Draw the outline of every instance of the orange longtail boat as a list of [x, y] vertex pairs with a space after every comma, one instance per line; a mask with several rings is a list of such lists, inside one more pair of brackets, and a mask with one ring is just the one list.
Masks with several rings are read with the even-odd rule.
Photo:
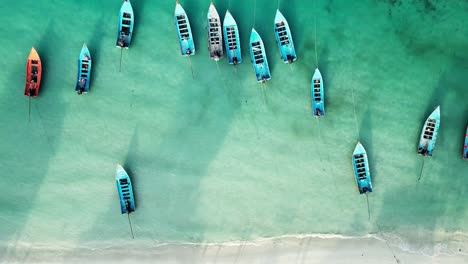
[[26, 75], [26, 80], [24, 94], [25, 96], [34, 97], [38, 97], [40, 87], [42, 71], [42, 66], [40, 58], [37, 52], [33, 46], [27, 60]]

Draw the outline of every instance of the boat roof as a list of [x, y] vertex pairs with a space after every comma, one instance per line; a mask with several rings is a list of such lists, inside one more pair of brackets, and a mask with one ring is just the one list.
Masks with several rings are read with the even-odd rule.
[[257, 31], [253, 28], [252, 27], [251, 37], [250, 35], [250, 40], [251, 44], [253, 42], [258, 41], [262, 42], [262, 40], [260, 36]]
[[129, 13], [133, 14], [133, 10], [131, 4], [129, 0], [126, 0], [122, 5], [122, 6], [120, 11], [123, 12]]
[[361, 143], [362, 142], [358, 142], [353, 153], [353, 155], [362, 154], [366, 154], [366, 151]]
[[210, 6], [208, 12], [208, 13], [207, 17], [209, 18], [214, 17], [218, 19], [219, 21], [220, 19], [220, 17], [212, 1], [210, 4]]
[[35, 48], [33, 46], [28, 57], [28, 60], [40, 60], [40, 58]]
[[280, 22], [282, 21], [286, 23], [287, 23], [287, 22], [285, 18], [281, 12], [280, 12], [278, 8], [276, 13], [275, 20], [275, 24]]
[[227, 10], [224, 18], [223, 25], [226, 26], [237, 26], [237, 24], [233, 17], [229, 11], [230, 10]]
[[430, 115], [428, 118], [429, 120], [429, 118], [432, 119], [440, 120], [440, 106], [438, 106]]
[[177, 1], [176, 0], [175, 15], [186, 14], [186, 13], [181, 4]]
[[314, 79], [322, 79], [322, 76], [318, 68], [317, 67], [314, 73], [313, 78]]

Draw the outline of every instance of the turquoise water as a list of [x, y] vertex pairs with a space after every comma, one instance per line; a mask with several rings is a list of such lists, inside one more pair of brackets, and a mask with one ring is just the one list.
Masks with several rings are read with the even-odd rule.
[[[217, 64], [209, 59], [205, 30], [206, 14], [210, 1], [181, 1], [190, 18], [198, 53], [190, 59], [179, 56], [173, 19], [174, 1], [132, 1], [136, 23], [131, 49], [123, 51], [122, 73], [118, 73], [120, 50], [115, 48], [119, 1], [22, 1], [3, 3], [3, 43], [0, 80], [1, 139], [0, 160], [4, 190], [0, 194], [0, 241], [6, 243], [33, 243], [76, 244], [119, 241], [130, 238], [126, 216], [120, 214], [114, 176], [116, 162], [122, 163], [132, 178], [138, 209], [131, 215], [137, 240], [202, 242], [243, 240], [292, 234], [337, 234], [359, 236], [382, 231], [414, 241], [422, 239], [437, 240], [437, 234], [467, 233], [468, 229], [468, 209], [466, 204], [468, 162], [461, 160], [463, 138], [468, 120], [468, 29], [465, 24], [468, 5], [467, 1], [281, 1], [280, 8], [291, 26], [299, 60], [291, 66], [281, 63], [273, 32], [273, 21], [277, 5], [275, 1], [251, 0], [231, 1], [230, 10], [240, 27], [244, 62], [235, 69], [224, 60]], [[365, 196], [358, 195], [351, 164], [351, 156], [358, 138], [368, 151], [375, 193], [369, 195], [371, 217], [369, 221]], [[422, 181], [417, 182], [423, 159], [415, 153], [423, 122], [437, 105], [441, 105], [441, 129], [434, 156], [425, 161]], [[28, 122], [28, 99], [22, 95], [25, 76], [24, 69], [31, 46], [35, 46], [43, 61], [44, 69], [40, 96], [32, 101], [32, 121]], [[266, 45], [272, 78], [265, 87], [258, 84], [248, 57], [248, 38], [253, 23]], [[327, 116], [318, 121], [311, 116], [310, 81], [316, 65], [315, 44], [317, 49], [319, 67], [325, 79]], [[93, 73], [90, 94], [77, 96], [74, 91], [77, 67], [76, 61], [84, 41], [93, 55]], [[229, 1], [214, 1], [223, 17]], [[191, 65], [195, 76], [192, 80]]]

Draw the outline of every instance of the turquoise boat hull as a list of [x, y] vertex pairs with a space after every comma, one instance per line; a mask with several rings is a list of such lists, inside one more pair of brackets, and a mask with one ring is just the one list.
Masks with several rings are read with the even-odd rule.
[[324, 88], [323, 79], [321, 74], [318, 68], [317, 68], [314, 73], [311, 84], [311, 94], [313, 111], [313, 115], [316, 117], [320, 117], [325, 115], [324, 94]]
[[466, 160], [468, 160], [468, 125], [467, 127], [465, 136], [465, 140], [463, 150], [463, 158]]
[[265, 82], [271, 79], [271, 75], [270, 72], [263, 42], [259, 34], [253, 29], [252, 29], [249, 46], [250, 48], [251, 61], [252, 61], [257, 80], [259, 82]]
[[240, 37], [238, 27], [233, 17], [229, 11], [227, 11], [223, 22], [223, 32], [227, 58], [229, 64], [234, 64], [234, 65], [238, 64], [242, 62], [241, 48]]
[[210, 58], [216, 61], [220, 60], [223, 56], [223, 47], [221, 23], [220, 17], [213, 3], [211, 3], [208, 11], [207, 18], [207, 29], [208, 49], [210, 54]]
[[368, 159], [366, 151], [360, 142], [358, 142], [355, 149], [353, 153], [352, 161], [354, 170], [355, 177], [360, 194], [364, 194], [368, 192], [372, 192], [373, 190], [372, 186]]
[[134, 15], [132, 7], [129, 0], [125, 0], [121, 7], [119, 15], [118, 32], [116, 46], [120, 48], [129, 48], [132, 39], [132, 35], [134, 26]]
[[127, 213], [128, 214], [135, 211], [135, 202], [130, 178], [127, 173], [120, 164], [117, 165], [116, 174], [116, 178], [117, 188], [119, 195], [120, 200], [121, 212], [123, 214]]
[[281, 12], [277, 10], [275, 18], [274, 28], [275, 32], [276, 40], [283, 62], [291, 64], [297, 59], [296, 53], [293, 41], [291, 32], [287, 21]]
[[196, 51], [190, 24], [188, 17], [185, 11], [178, 1], [176, 3], [175, 14], [175, 20], [176, 30], [180, 46], [180, 51], [182, 56], [188, 56], [195, 55]]
[[83, 93], [87, 93], [89, 90], [91, 74], [92, 64], [91, 56], [89, 50], [86, 45], [87, 44], [84, 44], [81, 50], [78, 60], [78, 70], [77, 83], [75, 89], [76, 92], [80, 95]]
[[418, 146], [418, 154], [425, 156], [429, 156], [429, 157], [433, 155], [433, 151], [435, 147], [436, 142], [440, 125], [440, 106], [438, 106], [430, 115], [426, 120], [423, 127], [421, 134], [420, 139]]

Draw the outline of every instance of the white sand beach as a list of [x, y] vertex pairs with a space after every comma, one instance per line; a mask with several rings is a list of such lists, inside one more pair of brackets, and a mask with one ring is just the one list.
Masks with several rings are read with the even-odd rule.
[[238, 242], [214, 244], [169, 244], [157, 245], [135, 248], [135, 243], [121, 248], [112, 247], [102, 248], [77, 247], [68, 249], [63, 247], [54, 249], [45, 247], [19, 245], [15, 248], [11, 247], [0, 259], [4, 263], [156, 263], [178, 264], [185, 263], [230, 264], [259, 264], [288, 263], [307, 264], [318, 263], [349, 264], [377, 263], [381, 264], [406, 263], [463, 264], [468, 263], [468, 249], [465, 244], [464, 248], [454, 249], [451, 254], [441, 254], [437, 246], [431, 249], [434, 253], [433, 255], [409, 252], [380, 239], [371, 237], [357, 238], [348, 238], [336, 237], [322, 238], [310, 236], [303, 237], [287, 237], [268, 239], [251, 242]]

